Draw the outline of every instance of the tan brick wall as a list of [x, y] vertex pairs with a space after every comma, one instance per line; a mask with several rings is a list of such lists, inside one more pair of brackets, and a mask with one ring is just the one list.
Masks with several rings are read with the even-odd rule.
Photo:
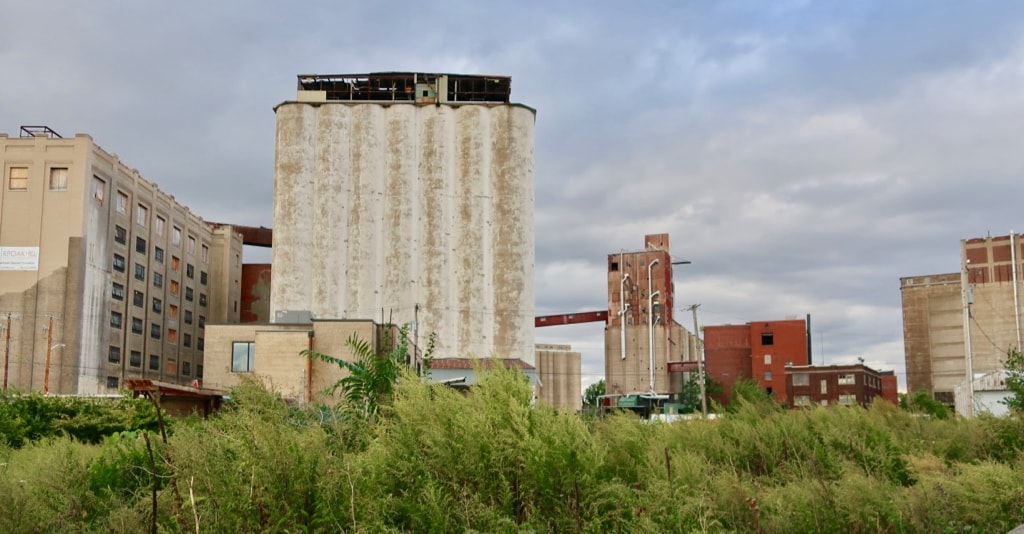
[[[311, 340], [315, 351], [348, 361], [353, 361], [352, 352], [345, 342], [352, 335], [368, 341], [374, 349], [377, 327], [372, 321], [315, 321], [310, 325], [259, 324], [209, 325], [207, 329], [206, 370], [203, 387], [227, 389], [238, 384], [247, 376], [254, 377], [287, 399], [332, 403], [332, 398], [322, 395], [323, 391], [348, 374], [337, 365], [319, 361], [312, 361], [298, 354], [308, 348]], [[231, 363], [233, 342], [255, 341], [254, 368], [251, 373], [231, 373]]]

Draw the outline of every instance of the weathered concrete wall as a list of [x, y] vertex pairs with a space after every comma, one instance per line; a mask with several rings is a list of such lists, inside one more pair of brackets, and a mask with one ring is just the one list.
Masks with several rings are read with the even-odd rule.
[[435, 358], [496, 355], [533, 363], [534, 270], [533, 197], [534, 111], [517, 105], [394, 105], [335, 103], [318, 105], [287, 103], [278, 107], [273, 255], [274, 275], [270, 311], [272, 317], [282, 310], [310, 310], [318, 318], [379, 319], [401, 323], [419, 321], [418, 338], [424, 341], [430, 332], [437, 332]]
[[[645, 324], [626, 325], [626, 358], [622, 359], [622, 338], [620, 325], [605, 329], [605, 361], [606, 391], [610, 394], [623, 394], [650, 391], [651, 353], [649, 349], [651, 337], [649, 327]], [[695, 361], [695, 355], [692, 350], [692, 335], [683, 327], [676, 322], [671, 325], [654, 324], [654, 350], [653, 354], [654, 370], [654, 390], [659, 393], [668, 393], [672, 387], [668, 371], [668, 361]]]

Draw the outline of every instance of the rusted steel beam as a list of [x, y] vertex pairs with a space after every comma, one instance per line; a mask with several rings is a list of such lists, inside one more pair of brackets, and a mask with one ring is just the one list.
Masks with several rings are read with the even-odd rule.
[[608, 318], [608, 313], [606, 309], [599, 311], [593, 311], [535, 317], [535, 327], [553, 326], [594, 322], [607, 322]]
[[243, 238], [243, 244], [248, 245], [268, 248], [272, 247], [272, 236], [273, 232], [271, 228], [261, 227], [242, 226], [238, 225], [223, 223], [210, 223], [217, 227], [230, 226], [235, 231], [241, 234]]

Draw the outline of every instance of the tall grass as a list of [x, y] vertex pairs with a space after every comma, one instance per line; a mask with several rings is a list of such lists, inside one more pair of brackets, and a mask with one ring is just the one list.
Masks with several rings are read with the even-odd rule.
[[37, 441], [18, 449], [0, 449], [0, 510], [0, 532], [149, 532], [154, 484], [157, 489], [157, 529], [164, 532], [799, 532], [1004, 532], [1024, 521], [1024, 421], [1018, 419], [935, 420], [915, 416], [888, 405], [785, 411], [757, 402], [742, 403], [734, 413], [715, 421], [649, 425], [625, 414], [587, 420], [531, 404], [531, 388], [516, 371], [498, 369], [486, 377], [468, 396], [406, 376], [376, 423], [350, 418], [342, 411], [290, 406], [258, 384], [249, 382], [234, 392], [234, 406], [207, 421], [179, 422], [165, 445], [153, 435], [151, 461], [142, 433], [125, 433], [96, 446], [63, 438]]

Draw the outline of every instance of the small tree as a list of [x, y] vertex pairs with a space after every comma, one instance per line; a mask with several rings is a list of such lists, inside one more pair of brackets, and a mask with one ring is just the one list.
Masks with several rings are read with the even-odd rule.
[[1024, 412], [1024, 355], [1018, 348], [1012, 348], [1007, 351], [1007, 356], [1003, 363], [1007, 372], [1006, 385], [1007, 390], [1010, 392], [1010, 396], [1000, 401], [1007, 406], [1011, 411], [1019, 413]]
[[933, 397], [925, 390], [921, 390], [916, 392], [903, 395], [900, 399], [900, 407], [911, 412], [923, 414], [936, 419], [948, 419], [952, 413], [949, 407]]
[[602, 379], [597, 382], [588, 386], [583, 395], [583, 405], [587, 408], [593, 408], [599, 405], [599, 397], [606, 393], [606, 387], [605, 380]]
[[[349, 408], [362, 418], [369, 421], [375, 420], [381, 406], [386, 405], [393, 395], [395, 384], [410, 360], [409, 353], [411, 344], [408, 334], [408, 324], [399, 329], [397, 343], [388, 332], [385, 336], [382, 350], [374, 351], [370, 344], [354, 334], [347, 339], [345, 345], [351, 349], [354, 361], [348, 361], [308, 349], [301, 351], [300, 355], [336, 365], [350, 372], [328, 389], [326, 393], [333, 395], [340, 389]], [[434, 336], [431, 336], [424, 358], [428, 367], [433, 347]]]

